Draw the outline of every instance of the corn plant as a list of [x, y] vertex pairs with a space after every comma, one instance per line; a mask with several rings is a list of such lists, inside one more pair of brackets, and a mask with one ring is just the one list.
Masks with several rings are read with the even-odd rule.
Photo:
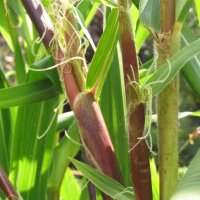
[[[196, 154], [183, 178], [178, 179], [178, 130], [179, 98], [179, 77], [183, 75], [199, 100], [200, 97], [200, 64], [199, 49], [200, 41], [191, 29], [185, 20], [191, 6], [196, 7], [197, 15], [200, 22], [200, 4], [198, 0], [102, 0], [83, 1], [61, 0], [23, 0], [19, 1], [9, 0], [0, 0], [0, 31], [14, 57], [14, 64], [12, 74], [16, 80], [16, 84], [12, 88], [9, 79], [9, 74], [5, 72], [4, 67], [0, 65], [0, 197], [9, 199], [40, 200], [46, 199], [53, 200], [63, 199], [68, 200], [108, 200], [112, 199], [123, 200], [161, 200], [196, 199], [200, 198], [200, 174], [198, 169], [200, 153]], [[88, 28], [98, 11], [103, 15], [103, 32], [96, 47]], [[153, 38], [154, 46], [152, 50], [155, 57], [145, 63], [139, 62], [138, 53], [148, 37]], [[154, 138], [151, 133], [152, 115], [152, 101], [156, 99], [157, 132], [158, 138], [158, 155], [153, 150]], [[90, 63], [86, 60], [86, 53], [89, 45], [93, 49], [94, 54]], [[158, 169], [155, 164], [154, 157], [158, 157]], [[199, 116], [199, 112], [190, 112], [190, 115]], [[66, 103], [69, 108], [66, 112]]]

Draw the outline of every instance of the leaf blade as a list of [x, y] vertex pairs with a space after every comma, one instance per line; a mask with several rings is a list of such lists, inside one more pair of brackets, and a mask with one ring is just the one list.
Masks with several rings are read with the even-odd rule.
[[9, 88], [4, 89], [0, 89], [0, 97], [1, 95], [0, 103], [0, 107], [3, 108], [7, 108], [13, 106], [18, 106], [22, 105], [36, 102], [51, 98], [57, 96], [58, 94], [51, 82], [46, 78], [39, 80], [30, 82], [28, 83], [21, 84], [17, 86]]
[[180, 200], [184, 198], [184, 200], [197, 199], [199, 199], [200, 197], [200, 173], [199, 169], [200, 157], [200, 151], [197, 152], [197, 153], [190, 164], [188, 169], [186, 173], [180, 181], [178, 185], [177, 190], [175, 194], [172, 198], [171, 200]]
[[175, 54], [156, 71], [150, 78], [146, 83], [146, 84], [151, 86], [153, 96], [157, 95], [160, 92], [166, 87], [175, 76], [188, 61], [192, 58], [200, 53], [199, 48], [200, 43], [200, 39], [197, 40], [193, 42], [189, 45], [183, 48]]
[[91, 167], [85, 164], [74, 159], [70, 158], [71, 162], [90, 180], [92, 182], [102, 191], [113, 198], [119, 200], [129, 200], [133, 199], [133, 195], [132, 191], [129, 191], [125, 189], [122, 185], [108, 176], [105, 175]]
[[92, 60], [90, 68], [88, 73], [86, 83], [88, 92], [96, 88], [96, 92], [95, 96], [98, 98], [100, 94], [103, 85], [110, 66], [114, 53], [115, 48], [117, 43], [118, 35], [118, 26], [119, 28], [118, 21], [118, 11], [117, 9], [113, 9], [110, 14], [107, 24], [106, 28], [100, 40], [95, 54]]

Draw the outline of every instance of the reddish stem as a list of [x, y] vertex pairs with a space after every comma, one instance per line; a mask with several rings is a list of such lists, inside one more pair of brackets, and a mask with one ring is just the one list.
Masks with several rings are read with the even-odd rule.
[[144, 104], [138, 104], [136, 99], [139, 94], [135, 95], [133, 89], [130, 85], [133, 84], [129, 81], [133, 81], [139, 83], [139, 72], [135, 44], [133, 36], [132, 31], [131, 23], [128, 9], [125, 11], [121, 11], [119, 16], [120, 28], [120, 38], [123, 63], [124, 77], [126, 93], [126, 97], [128, 112], [128, 120], [129, 132], [130, 148], [133, 148], [130, 153], [131, 166], [131, 170], [132, 180], [134, 188], [134, 192], [137, 200], [152, 200], [151, 176], [150, 172], [149, 155], [149, 151], [147, 146], [145, 140], [141, 140], [138, 144], [138, 138], [143, 136], [145, 117]]
[[[49, 50], [51, 46], [51, 44], [53, 44], [52, 40], [54, 39], [54, 28], [44, 8], [38, 0], [21, 0], [23, 4], [23, 5], [41, 37], [42, 37], [43, 41], [44, 44], [47, 50]], [[65, 67], [59, 67], [60, 71], [63, 75], [64, 83], [66, 91], [70, 104], [73, 105], [75, 98], [78, 94], [80, 91], [72, 71], [67, 63], [66, 65], [65, 63]], [[65, 56], [58, 43], [58, 49], [54, 49], [52, 53], [53, 56], [56, 51], [55, 56], [57, 53], [57, 57], [54, 60], [56, 64], [60, 64], [65, 58]]]
[[80, 93], [77, 97], [75, 101], [73, 106], [75, 115], [78, 123], [81, 136], [82, 142], [85, 148], [85, 150], [89, 158], [95, 167], [101, 170], [106, 174], [121, 182], [121, 177], [119, 171], [118, 165], [116, 160], [113, 146], [103, 117], [98, 104], [94, 99], [93, 95], [89, 94]]
[[9, 200], [18, 200], [19, 198], [18, 194], [17, 193], [12, 185], [3, 169], [2, 169], [0, 165], [0, 187], [6, 196]]

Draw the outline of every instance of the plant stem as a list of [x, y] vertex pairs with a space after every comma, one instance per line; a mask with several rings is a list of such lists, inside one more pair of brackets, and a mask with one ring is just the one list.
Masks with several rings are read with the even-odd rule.
[[9, 200], [18, 200], [19, 198], [19, 196], [12, 185], [3, 169], [2, 169], [0, 165], [0, 187], [4, 193], [5, 195], [8, 199]]
[[128, 122], [129, 134], [130, 148], [134, 147], [130, 152], [131, 168], [132, 184], [133, 182], [135, 196], [137, 200], [151, 200], [152, 198], [151, 177], [150, 172], [149, 155], [149, 151], [147, 146], [145, 140], [141, 140], [138, 144], [138, 138], [142, 137], [144, 129], [145, 115], [144, 104], [140, 104], [136, 103], [137, 99], [132, 87], [130, 84], [130, 80], [139, 83], [139, 78], [137, 57], [135, 45], [131, 23], [130, 18], [129, 9], [129, 5], [128, 1], [124, 0], [120, 0], [119, 3], [124, 9], [120, 11], [119, 19], [120, 27], [120, 39], [122, 55], [123, 62], [124, 76], [126, 96], [127, 107], [128, 111]]
[[[49, 17], [41, 3], [37, 0], [21, 0], [23, 5], [32, 21], [36, 28], [36, 29], [41, 37], [43, 38], [43, 42], [47, 50], [49, 51], [52, 46], [51, 47], [52, 41], [52, 40], [56, 40], [56, 38], [54, 38], [54, 28], [51, 22]], [[73, 73], [70, 69], [70, 66], [66, 63], [65, 66], [61, 71], [61, 67], [59, 72], [63, 74], [64, 83], [66, 90], [66, 91], [70, 104], [73, 105], [73, 103], [80, 90]], [[60, 64], [65, 57], [65, 56], [58, 43], [58, 47], [57, 49], [53, 49], [51, 53], [54, 54], [54, 50], [55, 51], [57, 56], [58, 57], [54, 58], [56, 64]]]
[[172, 30], [175, 20], [175, 0], [161, 0], [161, 17], [162, 15], [161, 19], [162, 23], [161, 24], [161, 29], [163, 33], [168, 32], [170, 32]]
[[71, 141], [67, 138], [62, 139], [61, 143], [55, 149], [53, 155], [53, 159], [50, 173], [48, 181], [48, 188], [47, 192], [48, 198], [50, 200], [58, 200], [59, 198], [60, 187], [62, 183], [62, 182], [66, 169], [69, 165], [70, 164], [69, 157], [73, 157], [78, 153], [80, 149], [80, 145], [74, 143], [73, 141], [77, 142], [78, 143], [80, 139], [79, 138], [78, 130], [77, 125], [74, 121], [68, 130], [69, 137], [73, 139]]
[[[160, 200], [168, 200], [176, 189], [178, 178], [178, 115], [179, 83], [179, 77], [177, 76], [158, 96], [157, 101], [158, 123], [159, 162], [160, 186]], [[165, 1], [167, 0], [162, 0], [162, 37], [157, 40], [156, 48], [158, 53], [157, 66], [160, 66], [176, 52], [180, 49], [180, 24], [176, 23], [175, 25], [175, 0]], [[169, 62], [169, 69], [171, 67]]]
[[[73, 106], [74, 108], [74, 113], [76, 117], [80, 132], [83, 145], [86, 153], [92, 164], [98, 169], [102, 171], [106, 174], [121, 182], [121, 177], [116, 159], [115, 158], [114, 149], [106, 126], [101, 112], [98, 103], [94, 99], [93, 95], [88, 93], [89, 94], [80, 93], [76, 99]], [[100, 138], [99, 136], [100, 133]]]

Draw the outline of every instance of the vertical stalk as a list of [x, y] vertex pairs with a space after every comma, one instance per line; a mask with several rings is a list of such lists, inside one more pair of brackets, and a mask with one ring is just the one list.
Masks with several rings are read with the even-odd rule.
[[[43, 43], [49, 52], [52, 47], [52, 41], [54, 38], [54, 27], [49, 17], [41, 3], [37, 0], [21, 0], [22, 3], [37, 30], [39, 34], [42, 38]], [[66, 93], [69, 99], [70, 104], [73, 105], [73, 103], [76, 97], [80, 91], [79, 87], [73, 73], [70, 69], [70, 67], [67, 63], [61, 72], [63, 74], [64, 84], [66, 89]], [[54, 49], [51, 51], [56, 51], [57, 58], [55, 58], [55, 63], [58, 64], [63, 60], [65, 55], [64, 54], [60, 47], [57, 48], [59, 49]], [[52, 55], [55, 52], [51, 52]]]
[[[94, 166], [98, 169], [102, 171], [107, 175], [111, 177], [119, 182], [123, 182], [122, 181], [118, 164], [115, 158], [115, 154], [113, 146], [104, 120], [98, 104], [94, 99], [93, 95], [89, 93], [88, 94], [80, 93], [77, 97], [73, 104], [74, 112], [77, 122], [78, 123], [82, 141], [87, 157], [92, 164]], [[112, 200], [109, 196], [103, 194], [102, 196], [104, 200]]]
[[[168, 86], [158, 95], [157, 100], [158, 125], [159, 155], [159, 163], [160, 185], [160, 200], [168, 200], [176, 189], [178, 178], [178, 115], [179, 83], [179, 78], [177, 75]], [[168, 59], [175, 53], [179, 50], [180, 46], [180, 24], [175, 23], [175, 0], [162, 0], [161, 9], [161, 16], [162, 22], [161, 29], [162, 33], [158, 38], [156, 45], [156, 47], [158, 54], [157, 64], [158, 68]], [[169, 62], [169, 71], [171, 66]]]
[[138, 103], [139, 94], [135, 94], [134, 90], [130, 83], [130, 80], [139, 83], [139, 73], [136, 50], [135, 45], [129, 11], [129, 2], [126, 0], [119, 0], [120, 5], [123, 7], [120, 11], [119, 19], [120, 29], [120, 39], [122, 55], [123, 63], [124, 76], [126, 95], [126, 99], [128, 111], [128, 122], [130, 147], [132, 150], [130, 151], [131, 169], [131, 173], [132, 181], [134, 189], [135, 196], [137, 200], [151, 200], [152, 198], [151, 177], [150, 172], [149, 155], [149, 151], [147, 146], [145, 140], [141, 140], [138, 144], [138, 138], [142, 137], [144, 129], [145, 117], [145, 105], [142, 103]]
[[19, 200], [20, 198], [19, 196], [12, 185], [3, 169], [2, 169], [0, 165], [0, 187], [4, 193], [8, 200]]

